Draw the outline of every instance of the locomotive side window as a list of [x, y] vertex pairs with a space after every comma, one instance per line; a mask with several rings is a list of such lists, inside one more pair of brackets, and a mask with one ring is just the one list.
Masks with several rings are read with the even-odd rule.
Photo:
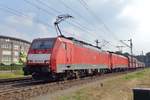
[[31, 48], [34, 49], [48, 49], [53, 47], [55, 39], [41, 39], [33, 41]]

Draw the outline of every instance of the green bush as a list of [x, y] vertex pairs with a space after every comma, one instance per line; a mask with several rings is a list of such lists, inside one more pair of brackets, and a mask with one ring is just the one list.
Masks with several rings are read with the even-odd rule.
[[4, 66], [5, 64], [4, 63], [0, 63], [0, 66]]

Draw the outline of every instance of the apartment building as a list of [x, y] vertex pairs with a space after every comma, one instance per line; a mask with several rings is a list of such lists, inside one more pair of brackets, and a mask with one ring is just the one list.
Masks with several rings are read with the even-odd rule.
[[8, 65], [16, 63], [19, 61], [19, 56], [20, 52], [24, 52], [27, 53], [30, 46], [30, 42], [28, 41], [17, 38], [5, 36], [1, 36], [0, 34], [0, 63], [3, 64]]

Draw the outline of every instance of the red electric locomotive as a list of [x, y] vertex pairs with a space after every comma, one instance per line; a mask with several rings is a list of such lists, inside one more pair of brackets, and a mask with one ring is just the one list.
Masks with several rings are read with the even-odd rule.
[[95, 73], [105, 70], [107, 70], [111, 69], [110, 66], [110, 62], [109, 53], [101, 50], [98, 48], [90, 44], [86, 43], [85, 42], [76, 40], [77, 39], [62, 37], [57, 37], [55, 38], [41, 38], [33, 40], [33, 41], [30, 48], [28, 53], [26, 67], [25, 65], [24, 71], [25, 75], [27, 75], [32, 74], [34, 78], [38, 78], [40, 77], [45, 78], [50, 77], [48, 78], [53, 78], [68, 77], [66, 78], [72, 77], [76, 77], [77, 75], [82, 76], [86, 75], [90, 73], [92, 74]]
[[98, 47], [92, 45], [75, 39], [61, 36], [57, 36], [59, 37], [51, 38], [41, 38], [33, 40], [33, 41], [30, 48], [28, 53], [26, 66], [24, 68], [24, 74], [27, 75], [31, 75], [36, 79], [42, 78], [43, 79], [57, 79], [81, 77], [88, 75], [91, 75], [103, 72], [105, 72], [125, 70], [129, 68], [130, 62], [127, 57], [120, 55], [104, 51], [103, 51]]

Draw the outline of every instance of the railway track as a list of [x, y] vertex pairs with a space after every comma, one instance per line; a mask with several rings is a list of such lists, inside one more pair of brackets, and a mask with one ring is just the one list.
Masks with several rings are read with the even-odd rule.
[[25, 88], [29, 86], [41, 84], [42, 83], [43, 85], [44, 81], [42, 80], [31, 80], [29, 81], [24, 81], [15, 83], [11, 84], [13, 83], [5, 85], [4, 84], [1, 88], [0, 86], [0, 94], [6, 94], [11, 92], [12, 91], [17, 91]]
[[4, 79], [0, 79], [0, 85], [7, 84], [9, 83], [22, 81], [31, 80], [33, 78], [31, 77], [21, 77], [19, 78], [12, 78]]
[[53, 93], [58, 91], [59, 90], [67, 89], [68, 88], [79, 85], [84, 84], [91, 82], [93, 82], [97, 80], [102, 80], [107, 78], [108, 77], [112, 77], [128, 73], [129, 72], [120, 72], [118, 73], [112, 73], [106, 74], [99, 76], [88, 77], [80, 79], [75, 80], [71, 80], [55, 82], [51, 82], [47, 83], [41, 80], [34, 80], [18, 82], [11, 84], [13, 83], [2, 85], [4, 86], [0, 87], [0, 100], [26, 100], [32, 97], [48, 93]]

